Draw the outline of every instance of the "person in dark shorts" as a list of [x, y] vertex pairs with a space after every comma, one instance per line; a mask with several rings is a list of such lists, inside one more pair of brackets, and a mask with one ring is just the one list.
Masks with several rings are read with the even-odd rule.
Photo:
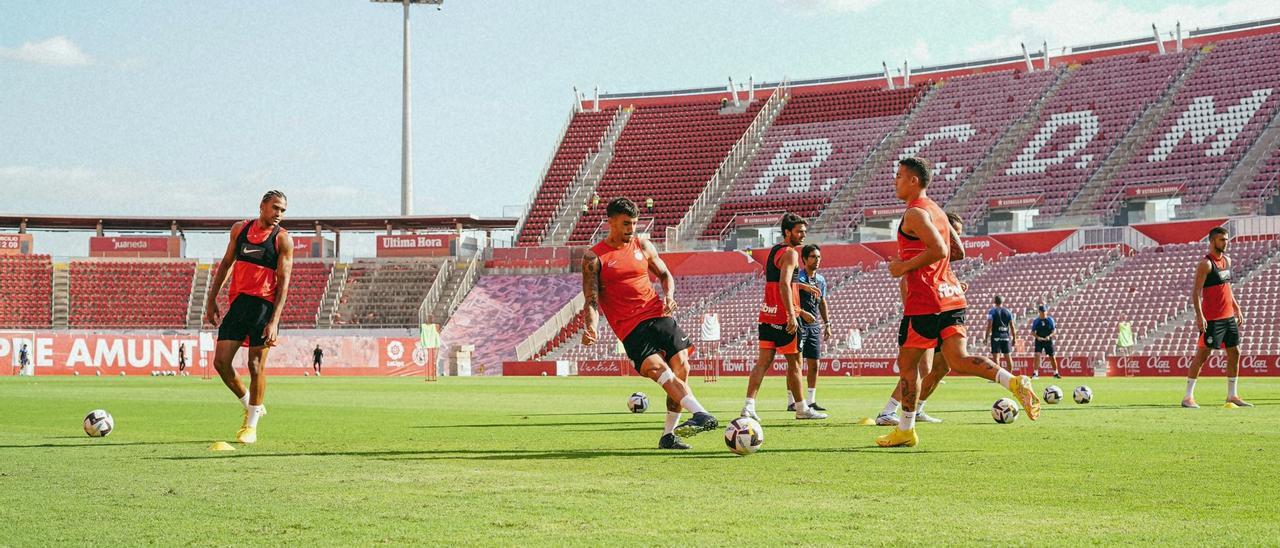
[[1186, 392], [1181, 405], [1185, 408], [1199, 408], [1194, 398], [1194, 388], [1201, 369], [1214, 349], [1225, 349], [1227, 360], [1227, 404], [1239, 407], [1253, 407], [1238, 396], [1237, 389], [1240, 356], [1239, 343], [1239, 329], [1244, 320], [1240, 307], [1234, 296], [1231, 286], [1233, 282], [1232, 261], [1225, 253], [1230, 238], [1227, 230], [1220, 226], [1211, 229], [1208, 235], [1209, 251], [1198, 263], [1191, 298], [1195, 313], [1195, 324], [1198, 334], [1197, 350], [1188, 372]]
[[[827, 285], [825, 277], [817, 271], [821, 263], [821, 248], [814, 243], [803, 247], [801, 251], [802, 268], [798, 270], [800, 308], [798, 312], [801, 319], [799, 329], [801, 354], [806, 366], [807, 390], [804, 401], [811, 409], [822, 412], [827, 410], [816, 403], [816, 389], [823, 341], [832, 338], [826, 297]], [[788, 391], [789, 406], [786, 411], [795, 411], [795, 397]]]
[[805, 404], [801, 389], [799, 335], [799, 288], [797, 272], [800, 267], [799, 249], [807, 233], [807, 221], [793, 213], [785, 213], [780, 221], [784, 241], [772, 247], [766, 260], [763, 302], [758, 318], [759, 355], [749, 377], [745, 403], [740, 415], [757, 420], [755, 400], [764, 377], [773, 363], [776, 354], [781, 353], [787, 361], [787, 386], [795, 401], [796, 419], [826, 419], [828, 415], [811, 409]]
[[1056, 321], [1048, 315], [1045, 305], [1038, 305], [1038, 317], [1031, 322], [1031, 330], [1034, 337], [1035, 369], [1039, 370], [1043, 362], [1043, 357], [1047, 354], [1053, 367], [1053, 378], [1061, 378], [1059, 363], [1056, 357], [1053, 336], [1056, 330]]
[[179, 373], [184, 373], [187, 365], [186, 348], [186, 344], [179, 344], [178, 353]]
[[313, 369], [316, 376], [321, 376], [321, 371], [323, 356], [323, 351], [318, 344], [313, 351]]
[[[258, 218], [235, 223], [231, 228], [229, 241], [224, 256], [218, 266], [205, 306], [206, 321], [218, 327], [218, 340], [215, 348], [214, 365], [224, 383], [241, 401], [245, 411], [242, 426], [237, 433], [237, 441], [246, 444], [256, 443], [258, 420], [267, 413], [263, 403], [265, 387], [265, 368], [269, 349], [277, 343], [279, 324], [287, 296], [292, 265], [293, 247], [291, 236], [280, 225], [286, 210], [287, 198], [277, 189], [266, 193], [261, 200]], [[247, 345], [250, 386], [246, 389], [232, 365], [236, 353], [241, 345]], [[227, 280], [229, 274], [231, 278], [229, 292], [230, 305], [225, 316], [221, 315], [216, 298]]]
[[[997, 294], [994, 298], [994, 307], [988, 310], [987, 337], [990, 344], [992, 356], [992, 361], [999, 365], [1003, 362], [1007, 370], [1011, 372], [1016, 370], [1011, 358], [1012, 347], [1016, 344], [1016, 335], [1013, 328], [1015, 319], [1013, 312], [1003, 306], [1003, 298]], [[1032, 370], [1032, 378], [1038, 377], [1037, 371]]]
[[[676, 310], [674, 278], [648, 239], [634, 235], [638, 211], [635, 203], [625, 197], [611, 200], [606, 207], [609, 235], [584, 253], [582, 266], [586, 321], [581, 343], [587, 347], [597, 342], [599, 315], [603, 314], [622, 343], [637, 372], [659, 384], [667, 394], [667, 416], [663, 434], [659, 441], [659, 449], [690, 449], [681, 438], [716, 429], [720, 424], [697, 400], [687, 382], [690, 341], [681, 331], [672, 316]], [[649, 280], [651, 273], [659, 279], [664, 289], [664, 297], [659, 297]], [[693, 417], [677, 426], [682, 408], [692, 411]]]

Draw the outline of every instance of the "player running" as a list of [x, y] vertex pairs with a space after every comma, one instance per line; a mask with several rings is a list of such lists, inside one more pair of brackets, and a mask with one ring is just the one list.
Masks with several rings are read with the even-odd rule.
[[[1012, 372], [1016, 370], [1011, 357], [1012, 348], [1016, 343], [1016, 335], [1013, 328], [1014, 322], [1014, 314], [1008, 309], [1003, 306], [1003, 298], [997, 294], [994, 298], [994, 307], [989, 309], [986, 333], [986, 338], [990, 344], [992, 361], [999, 365], [1002, 357], [1007, 369]], [[1038, 376], [1033, 370], [1032, 377]]]
[[[638, 373], [657, 382], [667, 394], [667, 415], [663, 434], [659, 441], [659, 449], [690, 449], [681, 439], [718, 427], [718, 421], [700, 405], [687, 383], [690, 340], [681, 331], [672, 315], [676, 308], [674, 278], [648, 239], [634, 236], [638, 208], [628, 198], [616, 198], [607, 205], [609, 236], [588, 250], [583, 257], [583, 293], [585, 298], [586, 326], [581, 343], [587, 347], [596, 343], [599, 315], [602, 311]], [[659, 298], [649, 280], [650, 272], [659, 279], [664, 289], [664, 296]], [[693, 417], [676, 427], [682, 408], [693, 412]]]
[[[286, 210], [287, 197], [279, 190], [271, 190], [262, 197], [258, 219], [236, 222], [230, 230], [230, 239], [207, 297], [205, 320], [219, 328], [214, 360], [214, 366], [224, 383], [241, 401], [245, 409], [244, 420], [236, 436], [239, 443], [250, 444], [257, 442], [256, 429], [260, 418], [267, 413], [264, 404], [265, 370], [269, 349], [277, 343], [279, 322], [285, 305], [292, 266], [293, 246], [290, 236], [280, 225]], [[248, 347], [249, 391], [245, 389], [232, 364], [239, 347], [246, 342]], [[216, 299], [230, 272], [231, 280], [229, 292], [230, 306], [225, 317], [221, 316]]]
[[[900, 381], [885, 406], [875, 420], [876, 424], [882, 426], [897, 426], [900, 421], [897, 413], [905, 384]], [[963, 221], [958, 214], [947, 212], [947, 218], [952, 228], [949, 247], [950, 262], [963, 260], [966, 255], [960, 235], [963, 231]], [[945, 367], [945, 362], [941, 350], [941, 340], [934, 348], [928, 351], [921, 357], [918, 367], [919, 378], [927, 377], [933, 371]], [[915, 413], [917, 422], [940, 423], [944, 420], [925, 414], [925, 404], [930, 394], [921, 393]], [[906, 295], [905, 278], [900, 280], [900, 294], [905, 303]], [[967, 284], [961, 282], [961, 290], [967, 290]], [[937, 384], [932, 385], [936, 388]]]
[[[812, 410], [823, 412], [827, 410], [816, 403], [816, 386], [819, 374], [819, 364], [823, 340], [830, 340], [832, 332], [830, 325], [828, 307], [825, 297], [827, 292], [827, 283], [825, 277], [817, 271], [821, 262], [821, 248], [815, 244], [810, 244], [803, 247], [801, 251], [802, 268], [797, 271], [799, 294], [799, 307], [800, 323], [799, 328], [801, 353], [807, 369], [807, 390], [805, 402]], [[787, 411], [795, 411], [795, 398], [789, 390]], [[816, 319], [821, 316], [821, 323]]]
[[801, 394], [799, 312], [797, 269], [800, 265], [797, 247], [801, 246], [807, 233], [807, 221], [792, 213], [785, 213], [780, 220], [784, 241], [771, 248], [765, 266], [764, 300], [759, 317], [759, 353], [757, 362], [751, 372], [745, 402], [741, 416], [759, 420], [755, 407], [755, 400], [765, 375], [773, 363], [776, 353], [783, 353], [787, 363], [787, 386], [796, 402], [796, 419], [826, 419], [828, 415], [809, 408]]
[[918, 377], [918, 363], [922, 356], [941, 341], [946, 368], [996, 381], [1009, 390], [1021, 401], [1029, 417], [1035, 421], [1039, 415], [1039, 400], [1028, 377], [1016, 377], [983, 357], [967, 355], [964, 322], [966, 303], [962, 286], [950, 269], [949, 246], [951, 228], [946, 215], [938, 205], [925, 195], [931, 176], [930, 169], [925, 159], [907, 158], [900, 161], [894, 182], [896, 195], [908, 205], [898, 230], [899, 257], [889, 260], [890, 276], [906, 279], [906, 295], [903, 318], [899, 330], [899, 360], [900, 378], [903, 383], [902, 414], [898, 426], [889, 433], [878, 437], [875, 442], [882, 447], [917, 445], [918, 437], [914, 427], [918, 396], [922, 393], [930, 393], [945, 373], [936, 369], [921, 382]]
[[1231, 289], [1232, 279], [1232, 262], [1225, 253], [1229, 239], [1228, 231], [1222, 227], [1215, 227], [1208, 232], [1209, 252], [1197, 266], [1191, 298], [1195, 313], [1196, 328], [1199, 333], [1197, 351], [1188, 373], [1186, 392], [1181, 404], [1185, 408], [1199, 408], [1194, 398], [1195, 385], [1201, 369], [1213, 350], [1225, 348], [1227, 359], [1227, 403], [1242, 407], [1253, 407], [1238, 396], [1237, 387], [1239, 368], [1239, 328], [1243, 323], [1242, 312]]
[[1033, 319], [1030, 328], [1034, 337], [1035, 371], [1039, 370], [1043, 362], [1043, 357], [1047, 354], [1053, 367], [1053, 378], [1061, 378], [1059, 363], [1055, 354], [1053, 335], [1056, 330], [1056, 323], [1053, 318], [1049, 316], [1045, 305], [1041, 304], [1038, 308], [1038, 317]]

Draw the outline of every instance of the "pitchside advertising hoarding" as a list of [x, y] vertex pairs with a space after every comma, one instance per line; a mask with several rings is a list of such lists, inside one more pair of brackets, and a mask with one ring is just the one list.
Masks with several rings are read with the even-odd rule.
[[417, 234], [395, 235], [378, 235], [376, 243], [378, 257], [424, 257], [447, 256], [454, 254], [453, 248], [456, 240], [456, 234], [450, 233], [446, 234]]
[[[1124, 357], [1114, 356], [1108, 358], [1108, 376], [1162, 376], [1185, 377], [1188, 373], [1193, 359], [1192, 355], [1172, 356], [1132, 356]], [[1280, 355], [1241, 355], [1239, 376], [1280, 376]], [[1201, 370], [1200, 376], [1225, 376], [1227, 363], [1224, 353], [1219, 352], [1212, 355]]]
[[[899, 376], [895, 357], [876, 358], [824, 358], [819, 360], [819, 374], [825, 376]], [[714, 369], [722, 376], [748, 376], [755, 362], [755, 358], [704, 359], [694, 358], [689, 360], [690, 376], [702, 375]], [[629, 360], [616, 359], [612, 360], [586, 360], [577, 362], [577, 372], [578, 376], [638, 376]], [[1094, 371], [1089, 358], [1082, 356], [1058, 356], [1059, 370], [1063, 376], [1094, 376]], [[552, 371], [556, 362], [504, 362], [503, 374], [514, 376], [539, 375], [544, 371]], [[1035, 357], [1019, 357], [1013, 359], [1018, 374], [1029, 374], [1036, 361]], [[771, 376], [785, 375], [786, 363], [780, 360], [774, 362], [767, 374]], [[1048, 359], [1044, 359], [1037, 368], [1041, 375], [1051, 375], [1054, 369]]]
[[[26, 343], [36, 375], [119, 375], [122, 371], [129, 375], [179, 370], [179, 347], [185, 348], [189, 373], [199, 374], [212, 367], [215, 333], [157, 334], [123, 334], [119, 335], [5, 331], [0, 333], [0, 364], [17, 365], [19, 348]], [[285, 334], [269, 354], [267, 368], [271, 375], [301, 375], [312, 370], [313, 350], [318, 346], [324, 351], [323, 370], [325, 375], [354, 376], [404, 376], [425, 374], [427, 365], [435, 362], [435, 352], [422, 347], [418, 339], [398, 337], [319, 337], [289, 336]], [[237, 368], [243, 368], [247, 352], [239, 352], [234, 363]]]

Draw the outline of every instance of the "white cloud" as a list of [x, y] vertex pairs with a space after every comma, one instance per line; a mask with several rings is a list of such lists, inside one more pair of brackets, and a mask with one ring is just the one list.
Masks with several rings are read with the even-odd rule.
[[80, 66], [92, 63], [91, 58], [84, 54], [76, 44], [62, 36], [56, 36], [37, 42], [27, 42], [16, 48], [0, 48], [0, 57], [16, 61], [37, 64], [60, 66]]
[[819, 12], [860, 13], [884, 3], [884, 0], [777, 0], [781, 5], [789, 7], [796, 7], [806, 11]]
[[1180, 20], [1184, 28], [1184, 37], [1189, 30], [1257, 19], [1263, 14], [1274, 12], [1274, 7], [1268, 0], [1230, 0], [1216, 5], [1194, 6], [1183, 4], [1166, 4], [1153, 11], [1139, 11], [1126, 6], [1099, 0], [1056, 0], [1040, 7], [1017, 6], [1008, 11], [1007, 31], [990, 39], [973, 44], [964, 50], [967, 58], [1001, 57], [1020, 54], [1019, 43], [1025, 43], [1029, 51], [1040, 51], [1042, 43], [1047, 40], [1052, 53], [1065, 47], [1149, 36], [1151, 23], [1155, 23], [1165, 37]]

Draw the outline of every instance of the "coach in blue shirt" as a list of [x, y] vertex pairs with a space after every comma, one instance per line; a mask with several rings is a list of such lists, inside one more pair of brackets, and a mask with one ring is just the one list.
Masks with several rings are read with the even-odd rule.
[[1054, 378], [1061, 378], [1058, 361], [1055, 354], [1053, 335], [1056, 330], [1056, 324], [1053, 318], [1048, 316], [1045, 305], [1038, 306], [1039, 315], [1031, 323], [1031, 330], [1033, 334], [1035, 343], [1034, 350], [1036, 357], [1036, 369], [1038, 370], [1043, 360], [1043, 355], [1047, 354], [1053, 366]]

